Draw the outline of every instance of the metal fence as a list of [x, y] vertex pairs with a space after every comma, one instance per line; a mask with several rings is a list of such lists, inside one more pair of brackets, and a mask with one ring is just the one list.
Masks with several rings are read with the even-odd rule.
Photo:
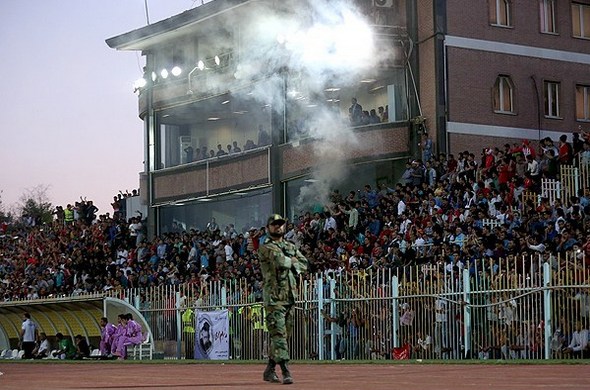
[[581, 152], [574, 160], [575, 165], [579, 168], [579, 174], [580, 172], [579, 181], [579, 187], [583, 189], [590, 186], [590, 161], [586, 158], [584, 158]]
[[[581, 253], [573, 252], [568, 257], [545, 254], [530, 258], [482, 259], [463, 267], [460, 261], [447, 261], [390, 269], [327, 272], [300, 279], [300, 294], [296, 305], [293, 335], [290, 340], [292, 359], [390, 359], [395, 356], [432, 359], [541, 359], [575, 357], [562, 351], [570, 341], [578, 321], [585, 330], [590, 324], [590, 274]], [[230, 350], [232, 359], [243, 360], [265, 359], [268, 342], [259, 284], [244, 280], [156, 287], [142, 290], [125, 290], [115, 294], [133, 304], [143, 313], [151, 327], [157, 356], [171, 359], [192, 358], [194, 345], [194, 311], [227, 308], [230, 313]], [[404, 352], [397, 356], [395, 350]]]
[[541, 183], [540, 192], [536, 193], [532, 191], [524, 191], [521, 196], [521, 204], [523, 205], [529, 202], [533, 205], [538, 206], [542, 198], [547, 198], [549, 204], [553, 205], [556, 199], [567, 205], [570, 201], [571, 197], [579, 196], [580, 190], [590, 186], [590, 166], [580, 153], [574, 160], [574, 165], [561, 164], [560, 169], [559, 178], [555, 179], [542, 178]]

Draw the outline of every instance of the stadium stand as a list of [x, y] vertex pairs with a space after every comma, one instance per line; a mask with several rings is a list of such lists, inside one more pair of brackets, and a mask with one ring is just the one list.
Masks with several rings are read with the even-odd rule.
[[[542, 282], [542, 266], [516, 266], [516, 259], [541, 259], [557, 274], [564, 269], [569, 272], [558, 281], [571, 287], [588, 285], [586, 259], [590, 252], [590, 178], [587, 173], [588, 157], [580, 152], [572, 165], [561, 164], [558, 176], [547, 171], [549, 156], [539, 152], [543, 175], [533, 178], [523, 160], [523, 148], [504, 147], [483, 150], [480, 163], [473, 153], [462, 152], [456, 160], [442, 153], [425, 164], [418, 160], [408, 162], [409, 181], [373, 188], [370, 184], [347, 195], [334, 191], [309, 209], [301, 210], [290, 222], [287, 234], [312, 261], [312, 272], [331, 277], [344, 275], [351, 290], [339, 292], [351, 299], [380, 294], [391, 286], [381, 282], [379, 271], [398, 270], [409, 282], [400, 281], [401, 292], [416, 294], [429, 287], [419, 279], [430, 275], [438, 284], [452, 275], [456, 289], [462, 272], [467, 270], [476, 285], [487, 275], [491, 280], [487, 287], [492, 290]], [[129, 221], [116, 215], [112, 218], [103, 215], [90, 222], [81, 219], [69, 224], [56, 220], [52, 226], [14, 226], [1, 240], [4, 251], [0, 267], [0, 290], [5, 302], [0, 304], [0, 348], [9, 348], [18, 337], [20, 314], [26, 308], [49, 335], [59, 331], [71, 336], [80, 333], [92, 340], [100, 331], [95, 320], [104, 314], [113, 321], [118, 313], [131, 312], [143, 321], [142, 328], [150, 333], [149, 352], [175, 349], [178, 329], [174, 324], [179, 313], [177, 293], [183, 290], [192, 305], [209, 308], [219, 306], [222, 285], [226, 290], [225, 301], [239, 297], [245, 306], [261, 299], [260, 278], [256, 251], [265, 233], [262, 227], [248, 226], [239, 231], [219, 227], [198, 229], [179, 224], [170, 232], [136, 245], [129, 232]], [[511, 300], [500, 295], [497, 306], [502, 308], [502, 316], [511, 309], [503, 305]], [[436, 179], [432, 184], [427, 182], [427, 169], [435, 169]], [[461, 304], [457, 299], [447, 310], [460, 312]], [[350, 213], [354, 208], [358, 217], [353, 227]], [[434, 294], [452, 288], [442, 285]], [[529, 325], [540, 320], [531, 314]], [[426, 302], [422, 308], [432, 308], [434, 303]], [[580, 292], [572, 291], [571, 296], [584, 296]], [[433, 319], [421, 318], [425, 324]], [[369, 319], [376, 313], [365, 313]], [[460, 313], [453, 320], [462, 320]], [[448, 293], [460, 294], [460, 289]]]

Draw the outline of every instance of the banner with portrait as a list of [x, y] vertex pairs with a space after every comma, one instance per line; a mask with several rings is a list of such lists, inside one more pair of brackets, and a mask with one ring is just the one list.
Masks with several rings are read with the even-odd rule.
[[228, 310], [219, 310], [215, 311], [195, 311], [196, 318], [195, 341], [195, 359], [214, 360], [225, 360], [229, 359], [229, 317]]

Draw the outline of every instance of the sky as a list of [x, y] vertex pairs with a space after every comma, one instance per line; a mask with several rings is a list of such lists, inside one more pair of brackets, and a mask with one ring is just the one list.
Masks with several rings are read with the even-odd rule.
[[[133, 92], [133, 82], [141, 77], [144, 58], [137, 52], [120, 52], [108, 47], [104, 40], [146, 25], [145, 0], [0, 0], [0, 73], [3, 79], [0, 83], [0, 196], [5, 209], [12, 209], [26, 191], [39, 186], [47, 186], [47, 196], [54, 206], [72, 203], [82, 196], [94, 201], [101, 213], [112, 212], [110, 201], [119, 192], [139, 188], [139, 174], [143, 169], [143, 124], [138, 115], [138, 98]], [[152, 24], [201, 4], [201, 0], [147, 0], [149, 19]]]

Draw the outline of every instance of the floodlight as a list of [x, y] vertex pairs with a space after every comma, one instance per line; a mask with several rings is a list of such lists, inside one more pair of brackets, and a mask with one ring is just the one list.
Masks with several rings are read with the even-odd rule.
[[138, 89], [146, 86], [147, 82], [144, 78], [140, 78], [134, 82], [134, 88]]

